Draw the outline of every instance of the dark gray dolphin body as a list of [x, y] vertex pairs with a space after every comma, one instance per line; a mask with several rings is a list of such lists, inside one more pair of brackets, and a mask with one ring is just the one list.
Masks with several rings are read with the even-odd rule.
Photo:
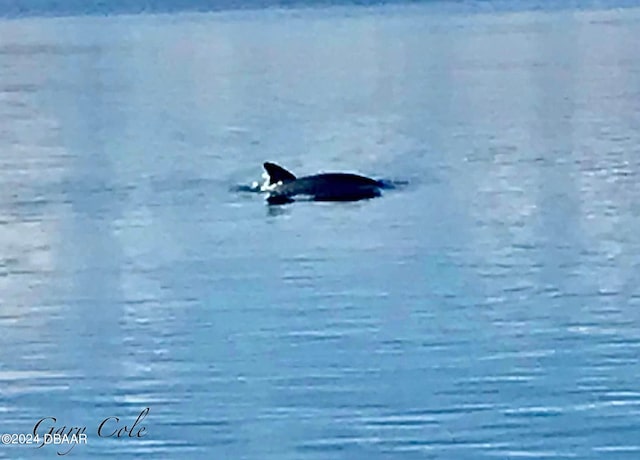
[[385, 186], [383, 182], [359, 175], [347, 173], [326, 173], [307, 176], [298, 178], [293, 174], [285, 169], [273, 163], [265, 162], [264, 167], [269, 177], [269, 195], [267, 199], [269, 204], [282, 204], [294, 201], [296, 196], [304, 196], [311, 200], [318, 201], [353, 201], [381, 196], [381, 189]]

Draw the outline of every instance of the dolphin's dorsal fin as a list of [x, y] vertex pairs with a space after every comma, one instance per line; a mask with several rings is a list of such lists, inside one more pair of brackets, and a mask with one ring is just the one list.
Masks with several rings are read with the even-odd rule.
[[278, 165], [274, 163], [269, 162], [265, 162], [263, 166], [269, 176], [269, 184], [275, 184], [279, 182], [286, 182], [295, 180], [296, 176], [290, 172]]

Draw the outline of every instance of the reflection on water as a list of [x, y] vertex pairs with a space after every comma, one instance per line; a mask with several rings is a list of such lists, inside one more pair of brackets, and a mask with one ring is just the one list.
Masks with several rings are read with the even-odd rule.
[[[476, 458], [480, 457], [637, 458], [640, 366], [639, 217], [640, 56], [635, 45], [640, 17], [638, 9], [477, 13], [439, 5], [277, 10], [212, 14], [0, 21], [0, 432], [30, 432], [39, 418], [53, 416], [60, 426], [86, 426], [90, 442], [71, 451], [84, 458], [188, 455], [194, 458]], [[377, 200], [354, 203], [303, 203], [269, 208], [260, 195], [229, 191], [232, 186], [258, 180], [265, 160], [277, 161], [295, 171], [348, 170], [409, 183]], [[147, 406], [145, 438], [97, 438], [99, 421], [112, 416], [130, 425]], [[53, 446], [0, 448], [0, 459], [55, 456]]]

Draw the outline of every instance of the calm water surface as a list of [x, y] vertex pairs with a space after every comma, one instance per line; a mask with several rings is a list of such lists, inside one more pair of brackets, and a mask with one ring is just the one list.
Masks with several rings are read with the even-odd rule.
[[[474, 11], [437, 4], [423, 6], [349, 7], [164, 15], [0, 20], [0, 432], [28, 433], [43, 416], [47, 427], [87, 426], [88, 444], [74, 447], [74, 458], [381, 459], [575, 458], [580, 459], [638, 459], [640, 450], [640, 9]], [[259, 179], [264, 160], [276, 161], [298, 173], [343, 170], [410, 182], [408, 186], [371, 201], [347, 204], [301, 203], [270, 209], [259, 195], [231, 192], [232, 187]], [[148, 406], [144, 438], [98, 438], [97, 425], [111, 415], [128, 425]], [[0, 458], [55, 458], [58, 447], [2, 446]]]

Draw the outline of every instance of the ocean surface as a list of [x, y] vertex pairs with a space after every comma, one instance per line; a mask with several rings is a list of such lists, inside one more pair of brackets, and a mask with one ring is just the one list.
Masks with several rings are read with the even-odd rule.
[[[0, 433], [87, 434], [86, 445], [0, 445], [0, 459], [58, 458], [58, 451], [74, 458], [250, 459], [255, 460], [536, 458], [602, 460], [640, 459], [640, 8], [608, 2], [560, 8], [547, 3], [438, 2], [417, 4], [302, 6], [162, 14], [71, 14], [65, 10], [30, 10], [22, 17], [10, 2], [0, 9], [0, 178]], [[353, 203], [300, 203], [269, 207], [261, 194], [239, 192], [237, 187], [259, 181], [267, 159], [300, 174], [344, 170], [408, 184], [377, 199]]]

